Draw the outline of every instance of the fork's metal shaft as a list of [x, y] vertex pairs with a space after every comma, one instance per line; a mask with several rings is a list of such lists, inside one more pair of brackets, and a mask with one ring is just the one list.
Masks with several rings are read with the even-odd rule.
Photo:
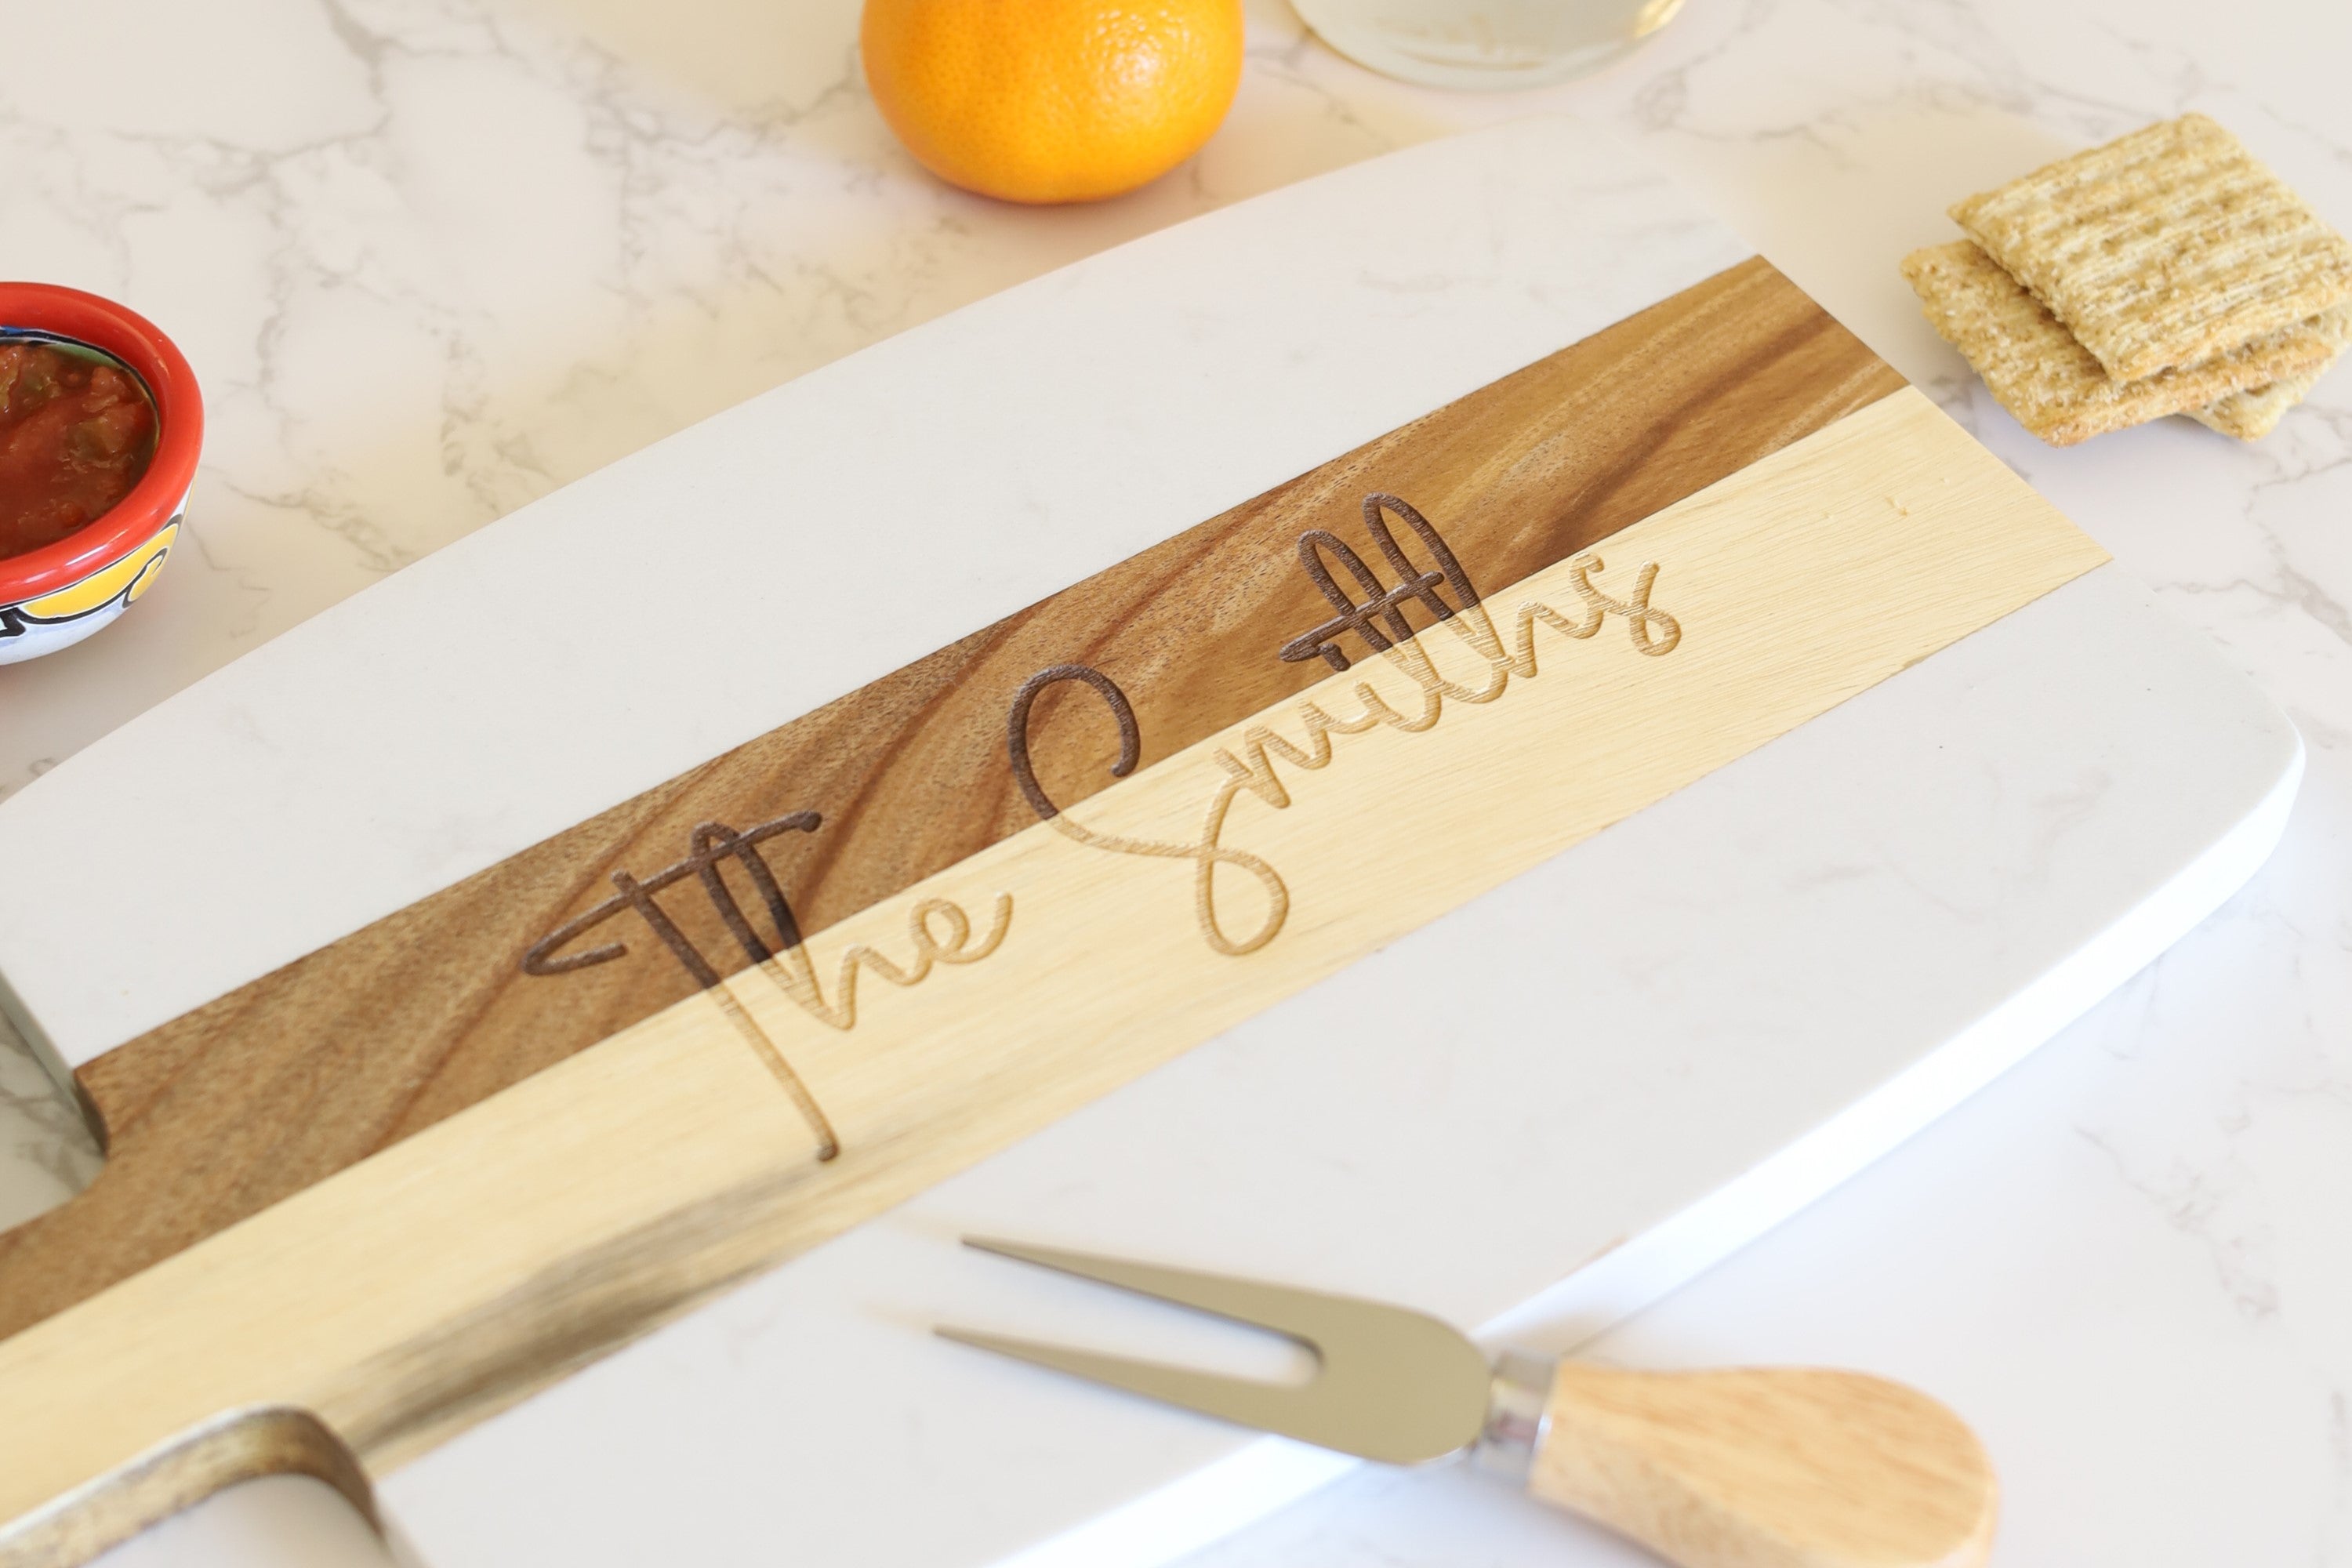
[[1289, 1337], [1315, 1352], [1317, 1373], [1304, 1384], [1269, 1384], [941, 1326], [943, 1336], [1216, 1416], [1385, 1463], [1416, 1464], [1460, 1454], [1477, 1442], [1487, 1413], [1491, 1378], [1485, 1354], [1455, 1329], [1425, 1314], [1388, 1304], [1217, 1275], [999, 1240], [968, 1237], [966, 1245], [1213, 1313]]

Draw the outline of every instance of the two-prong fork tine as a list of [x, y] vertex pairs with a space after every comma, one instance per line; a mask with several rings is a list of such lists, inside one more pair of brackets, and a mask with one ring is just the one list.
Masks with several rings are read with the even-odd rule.
[[1318, 1361], [1315, 1376], [1300, 1384], [1272, 1384], [1080, 1351], [1053, 1344], [941, 1327], [944, 1337], [1225, 1419], [1389, 1463], [1418, 1463], [1460, 1452], [1476, 1440], [1487, 1410], [1490, 1375], [1486, 1357], [1457, 1331], [1425, 1314], [1376, 1302], [1133, 1261], [998, 1240], [967, 1237], [967, 1245], [1284, 1334], [1307, 1347]]

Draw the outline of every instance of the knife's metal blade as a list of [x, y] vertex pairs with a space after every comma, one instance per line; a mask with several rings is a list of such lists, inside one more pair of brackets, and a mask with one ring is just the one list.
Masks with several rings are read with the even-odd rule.
[[1318, 1371], [1303, 1384], [1269, 1384], [1081, 1351], [1047, 1343], [941, 1327], [941, 1336], [1225, 1419], [1371, 1459], [1406, 1465], [1457, 1454], [1476, 1440], [1486, 1414], [1491, 1374], [1484, 1354], [1453, 1327], [1421, 1312], [1370, 1301], [1127, 1260], [992, 1239], [965, 1238], [975, 1247], [1207, 1311], [1294, 1338], [1317, 1354]]

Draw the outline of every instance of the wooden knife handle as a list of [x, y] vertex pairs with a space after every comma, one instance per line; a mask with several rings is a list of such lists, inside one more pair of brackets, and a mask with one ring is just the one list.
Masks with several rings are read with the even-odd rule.
[[1552, 1376], [1545, 1429], [1528, 1462], [1528, 1489], [1534, 1497], [1614, 1528], [1685, 1568], [1973, 1568], [1988, 1557], [1997, 1515], [1998, 1484], [1988, 1455], [1971, 1430], [1947, 1406], [1907, 1386], [1858, 1373], [1811, 1369], [1751, 1369], [1647, 1373], [1563, 1361]]

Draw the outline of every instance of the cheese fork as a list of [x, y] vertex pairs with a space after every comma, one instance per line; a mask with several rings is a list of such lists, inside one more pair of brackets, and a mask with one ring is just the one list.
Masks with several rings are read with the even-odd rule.
[[1994, 1528], [1998, 1484], [1975, 1434], [1947, 1406], [1907, 1386], [1857, 1373], [1792, 1367], [1647, 1373], [1507, 1352], [1493, 1364], [1465, 1335], [1429, 1315], [1378, 1302], [999, 1239], [965, 1237], [967, 1246], [1195, 1309], [1289, 1337], [1315, 1354], [1318, 1371], [1302, 1384], [1242, 1379], [944, 1326], [940, 1336], [1209, 1415], [1373, 1460], [1412, 1466], [1468, 1454], [1538, 1500], [1615, 1529], [1684, 1568], [1966, 1568], [1985, 1562]]

